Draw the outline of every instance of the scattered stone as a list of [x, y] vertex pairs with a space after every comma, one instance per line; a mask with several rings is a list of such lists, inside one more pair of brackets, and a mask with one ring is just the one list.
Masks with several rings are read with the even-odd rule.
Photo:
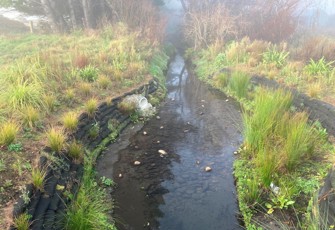
[[191, 125], [191, 123], [189, 122], [186, 123], [189, 125]]
[[237, 155], [239, 153], [236, 151], [234, 151], [234, 155]]
[[159, 120], [161, 119], [160, 116], [156, 116], [156, 119]]
[[173, 98], [170, 100], [175, 101], [175, 99]]
[[209, 172], [212, 171], [212, 168], [208, 166], [205, 167], [205, 172]]
[[160, 144], [158, 143], [160, 143], [159, 139], [156, 143]]
[[134, 165], [140, 165], [142, 163], [140, 161], [136, 161], [135, 160]]
[[158, 150], [158, 154], [159, 153], [162, 155], [167, 155], [167, 152], [164, 150]]
[[227, 102], [230, 100], [228, 99], [224, 100]]
[[196, 164], [199, 165], [200, 163], [200, 161], [196, 161]]
[[120, 178], [124, 177], [123, 176], [120, 172], [119, 177]]
[[184, 132], [185, 133], [189, 132], [189, 130], [187, 129], [185, 129]]
[[202, 105], [200, 106], [204, 108], [206, 106]]
[[205, 102], [205, 100], [201, 100], [201, 102]]
[[140, 148], [138, 146], [134, 146], [135, 150], [136, 149]]
[[160, 126], [160, 129], [164, 129], [164, 126]]
[[145, 131], [144, 130], [143, 135], [147, 135], [147, 132]]

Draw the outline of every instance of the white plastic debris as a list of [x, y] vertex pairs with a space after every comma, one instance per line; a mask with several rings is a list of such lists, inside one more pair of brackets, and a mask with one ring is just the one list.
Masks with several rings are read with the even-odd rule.
[[270, 187], [272, 191], [275, 195], [278, 195], [280, 192], [280, 188], [277, 186], [272, 182], [271, 181]]

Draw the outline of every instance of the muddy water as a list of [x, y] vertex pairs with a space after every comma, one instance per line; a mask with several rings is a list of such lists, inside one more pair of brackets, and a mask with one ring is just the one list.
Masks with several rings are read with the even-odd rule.
[[[113, 178], [117, 186], [112, 194], [115, 201], [116, 208], [114, 215], [117, 219], [119, 229], [205, 230], [228, 229], [226, 230], [240, 229], [237, 217], [238, 210], [232, 173], [232, 166], [234, 158], [233, 152], [237, 149], [241, 141], [240, 127], [241, 117], [238, 106], [232, 101], [220, 93], [210, 89], [190, 74], [184, 67], [184, 61], [181, 56], [177, 55], [170, 65], [167, 84], [168, 92], [167, 98], [160, 108], [158, 114], [159, 118], [154, 118], [144, 125], [136, 125], [127, 128], [117, 141], [108, 148], [98, 162], [97, 168], [100, 175]], [[212, 172], [205, 172], [205, 166], [212, 167]], [[165, 150], [167, 155], [158, 154], [158, 150]], [[136, 160], [142, 163], [137, 166], [133, 165]], [[142, 134], [147, 131], [147, 135]]]

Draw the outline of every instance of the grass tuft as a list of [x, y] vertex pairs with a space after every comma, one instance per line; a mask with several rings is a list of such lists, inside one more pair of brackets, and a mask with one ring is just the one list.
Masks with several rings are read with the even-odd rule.
[[98, 106], [98, 102], [97, 99], [93, 98], [92, 98], [86, 102], [84, 106], [85, 108], [85, 110], [90, 117], [94, 117], [95, 114]]
[[62, 118], [62, 122], [66, 130], [70, 131], [71, 132], [75, 131], [77, 129], [78, 123], [79, 122], [78, 119], [77, 114], [73, 112], [69, 112], [65, 114], [64, 114]]
[[100, 75], [97, 80], [97, 83], [99, 87], [103, 89], [107, 89], [111, 84], [111, 83], [110, 79], [106, 76], [104, 75]]
[[23, 123], [24, 125], [28, 125], [30, 128], [34, 127], [40, 118], [40, 114], [38, 110], [32, 106], [27, 106], [21, 111], [22, 113]]
[[37, 167], [38, 168], [33, 168], [31, 173], [32, 181], [32, 182], [36, 189], [43, 191], [44, 189], [45, 181], [47, 173], [48, 172], [44, 169], [41, 169]]
[[248, 89], [250, 80], [250, 78], [246, 73], [235, 71], [237, 72], [234, 72], [229, 80], [228, 87], [230, 91], [236, 95], [239, 99], [246, 98], [248, 93]]
[[58, 130], [53, 127], [46, 133], [49, 147], [55, 152], [59, 152], [63, 149], [65, 141], [65, 136], [62, 130]]
[[72, 142], [68, 145], [68, 153], [69, 157], [70, 157], [75, 160], [80, 162], [81, 161], [82, 161], [84, 154], [84, 150], [83, 145], [79, 143], [76, 141]]
[[30, 224], [31, 226], [30, 220], [31, 216], [29, 214], [25, 213], [24, 213], [20, 215], [16, 218], [15, 219], [13, 224], [16, 229], [19, 230], [29, 230], [30, 228]]
[[19, 127], [15, 122], [11, 121], [7, 121], [0, 126], [0, 144], [8, 146], [14, 142], [17, 136], [19, 129]]

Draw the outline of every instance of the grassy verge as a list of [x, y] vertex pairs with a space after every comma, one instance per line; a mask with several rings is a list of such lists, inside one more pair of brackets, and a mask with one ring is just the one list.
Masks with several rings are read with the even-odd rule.
[[[306, 61], [306, 57], [299, 52], [305, 53], [304, 50], [299, 51], [300, 47], [290, 47], [285, 43], [276, 45], [268, 42], [257, 40], [252, 41], [246, 37], [238, 41], [232, 41], [226, 44], [218, 43], [214, 43], [207, 48], [199, 51], [193, 56], [197, 65], [197, 72], [200, 78], [205, 78], [208, 76], [214, 76], [220, 73], [223, 67], [227, 67], [250, 74], [254, 74], [277, 80], [279, 82], [289, 87], [295, 88], [304, 93], [314, 98], [321, 99], [335, 105], [335, 93], [334, 89], [335, 81], [335, 77], [334, 60], [325, 59], [323, 56], [312, 59], [309, 57]], [[324, 48], [316, 47], [310, 47], [310, 55]], [[192, 54], [191, 50], [188, 54]]]
[[[61, 152], [69, 148], [72, 159], [82, 163], [83, 159], [79, 145], [75, 143], [67, 145], [64, 141], [67, 135], [71, 135], [77, 128], [79, 114], [86, 111], [90, 116], [94, 116], [98, 104], [103, 101], [107, 101], [125, 92], [135, 88], [154, 77], [162, 78], [162, 67], [166, 68], [167, 57], [157, 43], [153, 43], [139, 32], [129, 30], [125, 25], [120, 25], [109, 26], [99, 31], [79, 31], [66, 35], [13, 35], [0, 37], [0, 48], [2, 52], [0, 59], [1, 70], [0, 75], [0, 181], [4, 182], [0, 184], [0, 228], [5, 228], [4, 218], [6, 214], [2, 211], [10, 201], [17, 199], [21, 192], [21, 186], [30, 182], [31, 174], [36, 171], [37, 160], [40, 156], [40, 150], [46, 145], [52, 148], [54, 152]], [[91, 190], [89, 184], [87, 189]], [[153, 98], [156, 102], [158, 98]]]
[[[330, 155], [334, 147], [327, 141], [327, 133], [318, 122], [314, 123], [309, 122], [307, 114], [303, 112], [296, 112], [292, 106], [292, 94], [281, 89], [273, 90], [260, 87], [256, 88], [250, 84], [248, 75], [243, 71], [232, 71], [224, 70], [225, 65], [236, 63], [232, 60], [248, 60], [238, 58], [234, 59], [227, 54], [218, 53], [219, 48], [213, 46], [209, 49], [201, 51], [194, 61], [199, 78], [239, 100], [243, 108], [244, 142], [240, 149], [234, 164], [240, 210], [245, 224], [246, 229], [273, 229], [274, 225], [283, 229], [312, 229], [310, 226], [318, 227], [313, 229], [325, 229], [316, 226], [321, 226], [322, 218], [310, 218], [318, 203], [312, 202], [330, 167]], [[278, 54], [283, 59], [288, 54]], [[227, 56], [232, 58], [227, 60]], [[280, 61], [278, 65], [284, 63]]]

